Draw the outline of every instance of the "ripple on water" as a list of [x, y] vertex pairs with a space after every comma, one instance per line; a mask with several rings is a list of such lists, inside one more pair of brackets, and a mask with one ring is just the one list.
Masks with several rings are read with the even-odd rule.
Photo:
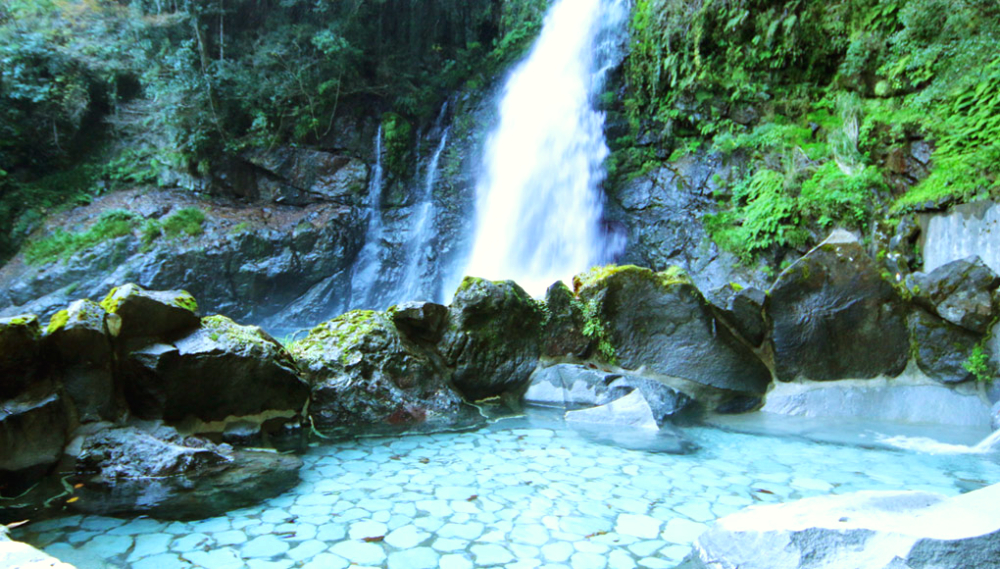
[[26, 526], [14, 534], [83, 569], [105, 563], [112, 567], [142, 569], [152, 567], [343, 568], [351, 564], [397, 568], [470, 568], [476, 566], [601, 568], [672, 567], [686, 556], [692, 541], [715, 519], [752, 504], [788, 501], [816, 495], [871, 490], [921, 489], [953, 495], [1000, 481], [1000, 466], [987, 457], [972, 455], [931, 456], [905, 452], [823, 444], [697, 427], [686, 430], [702, 450], [685, 456], [646, 453], [597, 444], [554, 422], [533, 426], [528, 419], [500, 423], [474, 433], [424, 435], [395, 439], [360, 439], [311, 449], [305, 457], [301, 483], [287, 494], [222, 516], [199, 521], [166, 523], [148, 519], [127, 520], [77, 515]]

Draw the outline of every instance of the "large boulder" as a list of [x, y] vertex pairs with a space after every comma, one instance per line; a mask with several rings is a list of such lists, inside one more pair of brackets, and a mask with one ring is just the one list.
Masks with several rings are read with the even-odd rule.
[[715, 316], [712, 308], [683, 272], [672, 270], [659, 273], [633, 266], [596, 269], [575, 279], [579, 296], [592, 320], [586, 325], [598, 339], [598, 352], [621, 367], [630, 370], [643, 370], [643, 375], [665, 380], [679, 379], [683, 385], [681, 389], [713, 405], [735, 396], [762, 396], [770, 383], [771, 375], [766, 365]]
[[33, 314], [0, 319], [0, 496], [10, 497], [37, 481], [56, 465], [66, 443], [71, 421], [70, 413], [57, 385], [44, 377], [46, 365], [38, 319]]
[[683, 567], [691, 569], [721, 569], [735, 567], [743, 569], [786, 569], [861, 567], [875, 569], [1000, 568], [1000, 514], [997, 509], [986, 505], [995, 504], [1000, 497], [1000, 484], [989, 487], [952, 498], [926, 492], [906, 491], [873, 491], [809, 498], [786, 504], [753, 507], [720, 519], [696, 540], [691, 556]]
[[976, 255], [940, 266], [928, 274], [918, 273], [908, 275], [906, 283], [916, 302], [951, 323], [979, 334], [985, 334], [996, 315], [996, 306], [993, 300], [994, 293], [1000, 285], [1000, 277]]
[[770, 291], [775, 353], [775, 375], [779, 381], [790, 381], [800, 378], [816, 380], [865, 379], [881, 375], [896, 376], [904, 370], [910, 351], [905, 305], [893, 287], [880, 277], [880, 271], [856, 238], [844, 231], [838, 231], [781, 273]]
[[78, 300], [53, 316], [46, 330], [45, 348], [53, 366], [51, 374], [59, 380], [72, 403], [81, 422], [116, 419], [122, 409], [116, 389], [114, 378], [112, 346], [105, 324], [106, 312], [101, 306], [91, 300]]
[[[306, 338], [292, 345], [291, 350], [302, 367], [311, 388], [309, 411], [313, 425], [323, 430], [364, 427], [374, 431], [424, 423], [437, 424], [468, 419], [472, 410], [449, 385], [450, 370], [439, 353], [422, 339], [436, 334], [434, 325], [416, 326], [413, 318], [370, 311], [353, 311], [314, 328]], [[393, 323], [394, 318], [407, 323], [408, 334], [402, 333]], [[414, 341], [409, 334], [414, 334], [419, 341]]]
[[983, 335], [955, 325], [933, 315], [920, 308], [915, 308], [910, 316], [909, 324], [914, 350], [914, 356], [918, 366], [928, 377], [943, 383], [958, 383], [973, 379], [973, 374], [965, 367], [975, 347], [982, 341]]
[[441, 348], [448, 364], [454, 368], [453, 385], [468, 400], [479, 400], [508, 393], [517, 393], [526, 385], [539, 360], [539, 342], [543, 319], [541, 307], [522, 288], [512, 281], [495, 282], [473, 277], [466, 277], [458, 289], [451, 305], [449, 327], [441, 344]]
[[67, 443], [70, 417], [64, 401], [57, 391], [55, 385], [48, 382], [38, 382], [14, 398], [0, 401], [0, 496], [11, 496], [29, 486], [46, 474], [57, 464]]
[[273, 419], [292, 420], [300, 415], [309, 394], [308, 384], [299, 377], [295, 361], [285, 348], [260, 328], [253, 326], [241, 326], [222, 316], [211, 316], [201, 319], [200, 327], [172, 343], [160, 342], [129, 353], [123, 388], [131, 410], [136, 416], [147, 419], [162, 419], [174, 423], [190, 417], [206, 422], [223, 421], [234, 417], [262, 421]]
[[37, 375], [40, 362], [39, 357], [41, 344], [40, 340], [41, 332], [37, 316], [27, 314], [0, 319], [0, 400], [16, 396], [29, 386]]
[[200, 438], [180, 436], [174, 429], [153, 424], [112, 428], [95, 424], [78, 435], [81, 439], [76, 462], [76, 478], [79, 482], [67, 504], [75, 510], [102, 515], [146, 515], [163, 519], [201, 519], [253, 504], [286, 491], [297, 483], [302, 460], [294, 456], [270, 452], [235, 451], [227, 445], [215, 445]]
[[198, 327], [199, 323], [197, 303], [191, 295], [184, 291], [148, 291], [133, 283], [113, 288], [99, 305], [109, 314], [108, 327], [112, 336], [118, 341], [134, 345], [149, 341], [171, 341]]

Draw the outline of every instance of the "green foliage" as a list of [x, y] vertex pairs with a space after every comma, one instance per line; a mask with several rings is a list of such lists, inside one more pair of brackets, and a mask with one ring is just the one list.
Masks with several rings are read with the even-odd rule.
[[989, 383], [993, 381], [993, 375], [989, 359], [989, 355], [981, 343], [975, 346], [967, 359], [963, 364], [963, 368], [973, 375], [978, 382]]
[[142, 225], [141, 229], [143, 246], [149, 248], [156, 239], [163, 236], [171, 240], [185, 235], [193, 237], [203, 233], [203, 226], [206, 218], [204, 213], [200, 208], [194, 207], [180, 209], [161, 220], [146, 220]]
[[583, 335], [595, 341], [596, 345], [596, 354], [600, 360], [613, 365], [617, 364], [617, 359], [613, 343], [611, 341], [611, 336], [606, 324], [601, 316], [601, 307], [597, 299], [593, 299], [583, 305], [583, 312], [585, 319], [584, 325], [582, 331]]
[[[632, 18], [632, 50], [626, 65], [628, 92], [625, 105], [634, 138], [641, 132], [663, 132], [676, 160], [702, 142], [711, 141], [712, 149], [749, 158], [744, 177], [731, 189], [734, 196], [707, 222], [717, 242], [748, 260], [767, 247], [803, 241], [809, 236], [789, 229], [806, 226], [823, 229], [839, 224], [863, 229], [877, 210], [894, 202], [896, 212], [946, 200], [963, 201], [986, 195], [1000, 195], [1000, 186], [994, 166], [1000, 159], [1000, 61], [995, 48], [1000, 29], [1000, 3], [981, 0], [836, 0], [828, 3], [791, 0], [638, 0]], [[929, 177], [910, 187], [891, 160], [906, 154], [913, 139], [926, 138], [935, 144]], [[645, 168], [641, 160], [617, 160], [614, 184]], [[635, 151], [622, 144], [615, 152], [627, 157]]]
[[398, 177], [405, 177], [411, 173], [411, 165], [413, 161], [413, 144], [414, 138], [412, 125], [397, 113], [386, 113], [382, 118], [384, 149], [384, 164], [387, 171]]
[[139, 223], [140, 217], [135, 213], [123, 210], [107, 210], [101, 214], [97, 221], [84, 231], [78, 232], [69, 232], [57, 227], [48, 237], [27, 243], [24, 249], [24, 259], [30, 264], [40, 264], [68, 258], [73, 255], [108, 240], [132, 234]]

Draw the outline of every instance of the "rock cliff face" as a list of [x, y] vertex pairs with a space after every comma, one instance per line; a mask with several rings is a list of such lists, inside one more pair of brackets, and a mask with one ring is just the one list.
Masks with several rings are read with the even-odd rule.
[[[30, 264], [23, 253], [0, 269], [0, 315], [34, 313], [46, 318], [76, 298], [100, 298], [120, 282], [134, 282], [151, 289], [183, 288], [194, 294], [207, 312], [225, 313], [238, 321], [264, 325], [278, 336], [301, 329], [355, 308], [382, 309], [405, 300], [442, 300], [462, 278], [457, 273], [471, 237], [475, 175], [483, 139], [493, 118], [492, 93], [481, 89], [450, 101], [436, 124], [415, 131], [404, 143], [409, 146], [411, 176], [384, 172], [379, 203], [371, 204], [372, 181], [379, 158], [375, 156], [377, 121], [338, 124], [344, 140], [333, 141], [333, 150], [289, 148], [252, 151], [232, 160], [211, 179], [176, 182], [187, 189], [128, 190], [99, 198], [92, 204], [51, 217], [36, 239], [44, 238], [57, 228], [78, 233], [96, 225], [103, 211], [119, 210], [134, 218], [131, 234], [105, 239], [78, 252]], [[148, 228], [190, 207], [200, 209], [205, 218], [195, 234], [158, 235]], [[374, 242], [367, 244], [375, 263], [371, 279], [358, 276], [360, 258], [371, 223], [381, 224]], [[421, 215], [428, 217], [422, 228], [417, 227]], [[388, 160], [391, 148], [381, 157]]]

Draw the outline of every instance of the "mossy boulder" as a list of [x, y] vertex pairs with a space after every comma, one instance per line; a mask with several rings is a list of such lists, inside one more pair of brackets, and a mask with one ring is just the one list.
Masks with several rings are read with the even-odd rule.
[[466, 398], [474, 401], [510, 393], [518, 393], [526, 386], [531, 374], [538, 365], [543, 317], [541, 308], [522, 288], [512, 281], [495, 282], [473, 277], [466, 277], [458, 289], [451, 305], [449, 327], [441, 344], [442, 351], [449, 365], [454, 368], [453, 385]]
[[583, 333], [586, 322], [583, 305], [578, 301], [573, 293], [563, 282], [559, 281], [547, 289], [545, 301], [545, 320], [541, 337], [541, 355], [552, 358], [568, 357], [581, 358], [585, 357], [589, 351], [593, 341]]
[[928, 274], [915, 273], [907, 277], [907, 287], [913, 296], [914, 302], [924, 307], [948, 322], [979, 334], [985, 334], [996, 317], [996, 303], [994, 299], [994, 293], [1000, 285], [1000, 277], [977, 256], [973, 256], [943, 265]]
[[185, 291], [148, 291], [133, 283], [113, 288], [100, 304], [111, 316], [108, 320], [109, 333], [118, 340], [133, 344], [148, 339], [154, 340], [171, 341], [184, 335], [199, 326], [198, 307], [194, 298]]
[[0, 400], [13, 397], [23, 392], [36, 378], [40, 362], [39, 357], [41, 345], [40, 339], [41, 335], [40, 326], [36, 316], [28, 314], [5, 318], [0, 318]]
[[256, 326], [242, 326], [223, 316], [210, 316], [202, 319], [199, 327], [188, 335], [171, 343], [164, 342], [148, 345], [129, 354], [123, 381], [124, 393], [134, 414], [145, 419], [161, 419], [174, 423], [189, 417], [208, 422], [239, 418], [256, 418], [262, 421], [277, 418], [292, 420], [299, 416], [308, 396], [308, 386], [299, 376], [295, 361], [282, 345]]
[[683, 272], [676, 269], [658, 273], [634, 266], [599, 268], [575, 279], [580, 299], [587, 307], [593, 321], [588, 328], [599, 330], [599, 335], [610, 344], [615, 363], [625, 369], [644, 370], [644, 374], [664, 379], [682, 380], [674, 386], [713, 406], [735, 396], [762, 396], [772, 378], [767, 366], [716, 317], [711, 306]]
[[893, 377], [904, 371], [909, 355], [910, 346], [906, 320], [907, 305], [892, 285], [881, 277], [879, 269], [856, 238], [844, 231], [837, 231], [780, 274], [770, 291], [775, 353], [775, 374], [779, 381], [790, 381], [800, 378], [815, 380], [868, 379], [883, 375]]
[[60, 380], [66, 393], [75, 406], [80, 421], [115, 420], [122, 409], [115, 389], [112, 345], [105, 326], [106, 312], [100, 305], [90, 300], [77, 300], [52, 317], [46, 330], [44, 345], [51, 361], [51, 374]]
[[915, 308], [909, 319], [909, 323], [913, 346], [913, 355], [919, 368], [930, 378], [943, 383], [958, 383], [973, 379], [973, 375], [965, 366], [976, 345], [982, 341], [984, 336], [955, 325], [919, 308]]
[[[400, 310], [387, 313], [368, 311], [353, 311], [315, 327], [306, 338], [292, 345], [291, 349], [303, 368], [312, 390], [309, 412], [314, 425], [321, 429], [359, 428], [367, 430], [385, 430], [425, 423], [433, 425], [464, 420], [472, 409], [464, 404], [461, 397], [448, 386], [451, 371], [435, 348], [423, 340], [424, 334], [405, 334], [392, 322], [397, 319], [413, 324], [413, 319], [401, 316]], [[422, 326], [418, 329], [435, 336], [434, 325], [428, 329]]]

